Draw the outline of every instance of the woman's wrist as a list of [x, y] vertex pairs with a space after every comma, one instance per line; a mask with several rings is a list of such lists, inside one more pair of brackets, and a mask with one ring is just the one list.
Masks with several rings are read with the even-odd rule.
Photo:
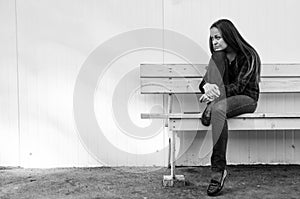
[[209, 83], [205, 83], [203, 86], [203, 90], [205, 94], [206, 93], [208, 89]]

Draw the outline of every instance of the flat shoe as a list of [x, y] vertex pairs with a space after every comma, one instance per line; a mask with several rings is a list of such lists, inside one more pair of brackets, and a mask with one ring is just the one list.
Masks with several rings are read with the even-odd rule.
[[207, 189], [207, 194], [210, 196], [215, 196], [219, 194], [222, 189], [224, 185], [225, 180], [227, 175], [227, 171], [225, 170], [224, 169], [221, 180], [219, 183], [217, 180], [211, 179], [211, 181]]
[[211, 109], [209, 105], [207, 105], [207, 106], [203, 113], [201, 117], [201, 121], [204, 126], [208, 126], [210, 125], [211, 117]]

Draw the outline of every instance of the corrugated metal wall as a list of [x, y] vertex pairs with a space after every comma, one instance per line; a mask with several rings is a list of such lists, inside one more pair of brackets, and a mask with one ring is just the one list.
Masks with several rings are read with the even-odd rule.
[[[143, 96], [139, 94], [139, 64], [144, 62], [171, 63], [184, 61], [181, 56], [163, 51], [169, 36], [162, 31], [161, 36], [147, 38], [148, 31], [143, 35], [134, 30], [152, 28], [175, 31], [191, 39], [203, 49], [207, 56], [202, 58], [205, 63], [208, 59], [208, 37], [210, 24], [221, 17], [230, 18], [236, 25], [247, 40], [256, 47], [261, 56], [263, 63], [300, 63], [299, 48], [300, 38], [294, 35], [300, 30], [297, 26], [299, 2], [295, 0], [242, 1], [232, 0], [227, 1], [181, 0], [104, 0], [100, 1], [68, 0], [43, 0], [39, 1], [29, 0], [1, 0], [0, 12], [1, 18], [0, 49], [1, 53], [0, 66], [1, 73], [0, 151], [0, 165], [35, 167], [122, 165], [166, 165], [168, 139], [162, 127], [163, 121], [140, 120], [140, 113], [162, 110], [163, 96]], [[230, 132], [228, 155], [229, 163], [300, 163], [300, 132], [291, 131], [265, 132]], [[177, 137], [181, 149], [178, 164], [183, 165], [192, 165], [209, 164], [210, 136], [193, 132], [182, 132]], [[283, 95], [270, 96], [262, 95], [258, 109], [265, 111], [279, 110], [283, 112], [300, 110], [295, 104], [299, 100], [300, 96], [296, 95], [287, 96]], [[192, 99], [182, 96], [178, 100], [186, 110], [194, 110]], [[85, 103], [85, 91], [75, 96], [77, 84], [92, 94], [93, 98]], [[81, 74], [86, 73], [85, 69], [90, 69], [91, 78], [79, 78]], [[76, 111], [88, 109], [93, 108], [91, 114], [84, 115]], [[156, 48], [144, 48], [147, 41], [155, 43]], [[107, 65], [99, 64], [112, 55], [112, 60], [106, 60]], [[82, 104], [76, 104], [82, 96]], [[89, 125], [92, 120], [95, 127]]]

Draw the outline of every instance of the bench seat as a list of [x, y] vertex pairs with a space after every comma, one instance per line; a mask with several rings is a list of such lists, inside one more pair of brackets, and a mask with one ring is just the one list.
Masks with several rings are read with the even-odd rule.
[[[300, 113], [260, 113], [254, 112], [256, 113], [245, 114], [238, 116], [228, 120], [228, 125], [230, 130], [291, 130], [300, 129]], [[202, 113], [182, 113], [160, 114], [142, 114], [141, 117], [143, 119], [170, 119], [170, 127], [172, 131], [181, 131], [204, 130], [208, 130], [210, 127], [203, 126], [200, 121]]]

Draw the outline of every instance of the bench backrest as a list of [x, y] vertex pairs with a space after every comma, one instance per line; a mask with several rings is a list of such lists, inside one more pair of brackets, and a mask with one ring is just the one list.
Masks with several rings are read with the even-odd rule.
[[[185, 94], [200, 93], [199, 89], [198, 87], [202, 78], [205, 73], [207, 64], [141, 64], [140, 68], [141, 88], [141, 94]], [[300, 93], [300, 64], [263, 64], [262, 67], [261, 77], [260, 88], [261, 93]]]

